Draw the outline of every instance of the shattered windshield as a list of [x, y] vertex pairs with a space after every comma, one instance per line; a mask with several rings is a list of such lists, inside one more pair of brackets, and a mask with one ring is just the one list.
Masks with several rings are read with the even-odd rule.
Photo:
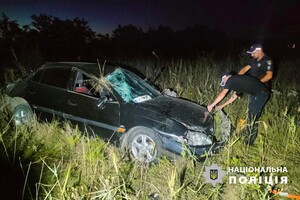
[[120, 68], [117, 68], [115, 71], [110, 74], [106, 76], [106, 78], [111, 84], [114, 89], [123, 99], [126, 103], [131, 102], [138, 103], [149, 100], [156, 97], [160, 95], [160, 92], [150, 85], [147, 81], [142, 79], [138, 76], [131, 72]]

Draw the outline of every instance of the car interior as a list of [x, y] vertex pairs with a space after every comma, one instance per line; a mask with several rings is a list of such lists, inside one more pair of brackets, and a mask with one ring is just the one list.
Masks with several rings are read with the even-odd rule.
[[108, 98], [109, 94], [109, 93], [106, 89], [102, 88], [101, 91], [96, 91], [94, 86], [93, 85], [92, 79], [84, 74], [80, 72], [77, 72], [75, 81], [74, 90], [75, 92], [79, 93], [84, 94], [95, 97], [107, 96]]

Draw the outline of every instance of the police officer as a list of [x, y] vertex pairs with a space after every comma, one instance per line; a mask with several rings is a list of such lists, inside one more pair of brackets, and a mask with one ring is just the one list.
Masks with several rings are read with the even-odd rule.
[[250, 49], [246, 52], [250, 54], [251, 54], [252, 59], [250, 63], [242, 68], [242, 69], [237, 73], [241, 75], [244, 74], [249, 74], [257, 78], [266, 85], [269, 90], [271, 89], [271, 84], [270, 82], [273, 76], [273, 64], [271, 58], [268, 56], [263, 52], [263, 48], [261, 44], [255, 44], [250, 47]]
[[230, 90], [235, 91], [232, 95], [223, 105], [217, 106], [217, 110], [220, 110], [237, 99], [238, 95], [236, 94], [242, 93], [249, 94], [248, 114], [247, 129], [247, 135], [244, 142], [249, 145], [253, 145], [256, 138], [257, 137], [258, 127], [257, 121], [261, 115], [263, 109], [265, 105], [269, 98], [270, 93], [266, 86], [258, 79], [250, 75], [235, 75], [235, 73], [227, 72], [222, 76], [222, 80], [220, 84], [223, 88], [223, 89], [213, 102], [213, 103], [207, 106], [208, 111], [211, 112], [214, 107], [220, 102], [221, 102], [226, 95]]

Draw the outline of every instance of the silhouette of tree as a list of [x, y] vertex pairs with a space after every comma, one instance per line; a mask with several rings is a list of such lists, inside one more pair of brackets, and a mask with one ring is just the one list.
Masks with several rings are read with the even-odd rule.
[[97, 33], [94, 41], [91, 45], [92, 52], [91, 55], [91, 59], [94, 60], [98, 59], [103, 60], [112, 59], [112, 58], [115, 53], [114, 48], [113, 50], [111, 36], [110, 38], [109, 34], [101, 35], [103, 34]]
[[211, 29], [207, 26], [202, 26], [198, 25], [193, 27], [187, 27], [186, 29], [177, 32], [177, 37], [183, 39], [178, 40], [178, 45], [183, 49], [186, 54], [192, 56], [196, 56], [205, 52], [213, 52], [223, 50], [224, 46], [228, 45], [226, 36], [224, 33]]
[[14, 41], [19, 37], [21, 37], [22, 31], [22, 30], [19, 26], [15, 20], [9, 20], [9, 16], [8, 18], [3, 12], [0, 21], [0, 39], [3, 40], [9, 40]]
[[[41, 49], [50, 56], [49, 59], [60, 59], [64, 60], [66, 59], [79, 60], [83, 59], [88, 56], [89, 52], [88, 53], [89, 46], [95, 39], [95, 32], [89, 27], [88, 22], [83, 19], [77, 18], [77, 17], [72, 20], [68, 19], [62, 20], [56, 17], [45, 15], [47, 14], [40, 14], [39, 16], [35, 15], [31, 16], [33, 20], [32, 25], [39, 34], [38, 42], [41, 46]], [[63, 52], [63, 54], [60, 53]]]
[[2, 13], [2, 15], [0, 19], [0, 47], [1, 45], [0, 52], [0, 64], [1, 66], [8, 65], [11, 60], [15, 60], [16, 59], [15, 54], [15, 50], [17, 42], [18, 39], [22, 38], [22, 30], [19, 26], [15, 20], [10, 20], [9, 17]]
[[175, 33], [170, 27], [164, 26], [160, 26], [156, 29], [152, 27], [150, 28], [149, 28], [147, 34], [146, 32], [147, 38], [147, 40], [146, 40], [148, 48], [149, 48], [152, 50], [154, 50], [165, 56], [169, 56], [174, 55], [175, 51], [177, 51], [177, 47], [175, 46], [177, 42], [175, 37]]
[[114, 49], [118, 52], [119, 56], [126, 56], [139, 55], [143, 52], [144, 48], [144, 33], [142, 29], [129, 24], [124, 26], [119, 25], [117, 26], [119, 27], [114, 30], [111, 38]]
[[[152, 57], [151, 52], [154, 51], [163, 58], [172, 57], [197, 57], [207, 53], [212, 53], [219, 56], [238, 55], [241, 50], [251, 44], [255, 38], [247, 34], [236, 35], [235, 37], [228, 38], [224, 33], [203, 25], [199, 25], [175, 31], [171, 28], [167, 26], [151, 27], [145, 33], [142, 29], [131, 24], [127, 25], [120, 25], [113, 31], [111, 36], [107, 34], [95, 33], [84, 18], [67, 19], [63, 20], [47, 14], [31, 15], [32, 23], [24, 26], [21, 29], [17, 21], [11, 20], [3, 13], [0, 19], [0, 64], [8, 61], [17, 60], [30, 65], [36, 66], [45, 61], [62, 61], [66, 60], [95, 61], [97, 58], [106, 60], [123, 57]], [[288, 53], [296, 55], [300, 48], [293, 48], [293, 46], [298, 45], [299, 41], [298, 37], [300, 28], [289, 32], [286, 36], [282, 30], [279, 34], [273, 34], [270, 30], [262, 42], [267, 43], [271, 50], [278, 49], [278, 54], [289, 45]]]
[[62, 20], [53, 16], [42, 13], [38, 15], [32, 15], [32, 23], [29, 25], [25, 25], [22, 30], [15, 21], [9, 21], [8, 17], [4, 15], [2, 17], [0, 31], [2, 38], [13, 41], [18, 37], [19, 54], [32, 63], [37, 60], [36, 65], [42, 60], [50, 61], [67, 60], [95, 60], [97, 57], [103, 59], [117, 57], [146, 57], [150, 56], [153, 50], [164, 57], [187, 56], [195, 56], [204, 51], [209, 52], [215, 51], [218, 48], [225, 46], [226, 42], [225, 35], [206, 26], [187, 27], [185, 30], [175, 31], [171, 28], [166, 26], [160, 26], [156, 28], [150, 27], [146, 33], [141, 29], [131, 24], [127, 25], [120, 25], [113, 31], [111, 36], [107, 35], [97, 34], [92, 30], [85, 19], [78, 18]]

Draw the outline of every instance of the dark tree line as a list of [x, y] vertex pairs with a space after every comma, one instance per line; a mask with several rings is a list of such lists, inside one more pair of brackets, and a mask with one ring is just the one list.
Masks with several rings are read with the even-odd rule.
[[[174, 31], [170, 27], [160, 26], [157, 28], [150, 28], [146, 31], [132, 25], [120, 25], [113, 31], [111, 35], [104, 35], [93, 31], [85, 19], [77, 18], [63, 20], [46, 14], [32, 15], [32, 23], [21, 27], [15, 20], [11, 20], [3, 13], [0, 19], [0, 67], [4, 66], [15, 61], [21, 62], [28, 65], [37, 66], [46, 61], [96, 61], [96, 59], [110, 59], [124, 57], [150, 57], [152, 50], [164, 57], [195, 57], [207, 53], [211, 53], [224, 56], [231, 54], [237, 54], [244, 48], [249, 46], [253, 42], [253, 38], [247, 40], [244, 38], [240, 38], [237, 43], [233, 43], [232, 38], [228, 38], [225, 33], [210, 28], [206, 26], [200, 26], [188, 27], [184, 30]], [[272, 44], [272, 40], [268, 43]], [[280, 39], [276, 38], [277, 42]]]
[[46, 14], [32, 15], [32, 23], [21, 27], [15, 20], [11, 20], [3, 13], [0, 19], [0, 43], [1, 47], [0, 54], [2, 64], [17, 59], [30, 64], [37, 64], [44, 61], [71, 60], [94, 61], [98, 58], [103, 59], [103, 57], [109, 58], [122, 57], [144, 57], [151, 56], [151, 52], [155, 51], [166, 57], [173, 56], [195, 56], [200, 53], [205, 52], [212, 52], [224, 50], [224, 48], [227, 44], [227, 40], [225, 34], [209, 28], [205, 26], [197, 26], [184, 29], [186, 30], [174, 31], [169, 27], [161, 26], [157, 28], [149, 28], [147, 32], [133, 25], [120, 25], [113, 31], [111, 35], [103, 35], [92, 30], [88, 23], [85, 19], [77, 18], [63, 20]]

